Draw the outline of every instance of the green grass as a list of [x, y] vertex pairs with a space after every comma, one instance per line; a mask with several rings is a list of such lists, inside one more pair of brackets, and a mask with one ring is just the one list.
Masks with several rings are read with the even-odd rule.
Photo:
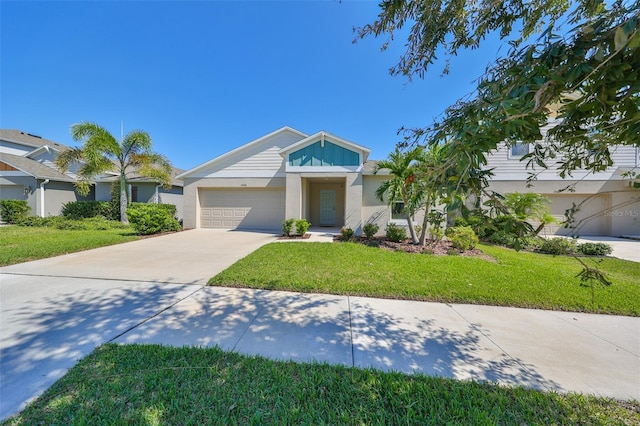
[[614, 400], [573, 394], [561, 394], [481, 383], [317, 364], [272, 361], [254, 356], [244, 356], [214, 348], [172, 348], [153, 345], [122, 345], [108, 344], [96, 349], [21, 413], [5, 421], [2, 425], [61, 424], [194, 424], [348, 424], [426, 424], [583, 424], [604, 425], [640, 423], [638, 402], [621, 403]]
[[110, 245], [121, 243], [138, 239], [130, 228], [105, 230], [59, 230], [54, 228], [38, 227], [4, 226], [0, 228], [0, 266], [4, 266], [34, 260]]
[[450, 256], [439, 256], [393, 252], [354, 243], [329, 244], [325, 243], [290, 243], [267, 244], [214, 277], [208, 282], [212, 285], [268, 289], [446, 302], [480, 304], [640, 316], [640, 264], [613, 258], [605, 258], [599, 266], [606, 273], [614, 284], [608, 287], [597, 286], [595, 304], [592, 304], [590, 288], [581, 287], [576, 275], [582, 269], [574, 258], [522, 252], [486, 245], [479, 247], [487, 254], [495, 258], [495, 262], [476, 257]]

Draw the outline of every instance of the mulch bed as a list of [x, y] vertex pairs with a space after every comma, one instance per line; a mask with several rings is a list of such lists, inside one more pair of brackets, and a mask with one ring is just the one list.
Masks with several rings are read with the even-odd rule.
[[[408, 253], [415, 253], [430, 254], [438, 256], [456, 255], [461, 256], [477, 257], [494, 262], [495, 259], [487, 255], [477, 248], [471, 250], [461, 251], [453, 247], [450, 241], [444, 240], [437, 242], [432, 240], [428, 240], [425, 246], [412, 244], [410, 240], [406, 240], [402, 242], [395, 242], [389, 241], [383, 238], [369, 238], [355, 236], [351, 241], [373, 247], [378, 247], [385, 250], [396, 251], [400, 251]], [[335, 235], [334, 242], [341, 242], [342, 240], [340, 235]]]
[[284, 234], [279, 237], [278, 240], [295, 240], [308, 239], [312, 236], [311, 235], [310, 233], [307, 233], [302, 236], [300, 235], [289, 235], [291, 236], [284, 235]]

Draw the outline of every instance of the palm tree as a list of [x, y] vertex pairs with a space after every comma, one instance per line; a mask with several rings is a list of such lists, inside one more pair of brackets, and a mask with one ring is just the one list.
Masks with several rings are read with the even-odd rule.
[[422, 149], [418, 147], [406, 152], [402, 152], [397, 146], [395, 151], [390, 154], [387, 160], [379, 161], [374, 168], [374, 174], [377, 174], [380, 170], [385, 169], [389, 171], [391, 178], [382, 183], [376, 191], [376, 196], [380, 201], [384, 200], [386, 193], [389, 204], [392, 205], [397, 202], [402, 201], [404, 205], [403, 210], [406, 215], [410, 236], [414, 245], [418, 242], [413, 223], [413, 216], [417, 208], [419, 200], [419, 193], [416, 179], [415, 162], [419, 157]]
[[430, 145], [427, 150], [423, 150], [417, 159], [416, 170], [416, 175], [418, 176], [420, 200], [416, 201], [422, 201], [425, 209], [425, 214], [423, 220], [421, 233], [419, 240], [419, 245], [425, 245], [426, 241], [426, 236], [430, 218], [430, 214], [431, 207], [434, 207], [447, 192], [446, 188], [451, 172], [445, 168], [444, 162], [446, 154], [443, 145]]
[[98, 124], [87, 122], [82, 122], [71, 127], [71, 134], [74, 141], [83, 143], [83, 145], [63, 152], [56, 158], [55, 163], [57, 167], [62, 173], [66, 173], [72, 164], [76, 163], [80, 165], [77, 171], [76, 188], [81, 195], [87, 195], [90, 191], [90, 187], [95, 177], [110, 171], [119, 173], [120, 199], [120, 221], [128, 224], [126, 213], [127, 206], [126, 183], [128, 174], [135, 172], [141, 176], [154, 179], [164, 186], [169, 187], [171, 183], [171, 164], [165, 157], [152, 151], [152, 141], [150, 136], [146, 131], [136, 130], [126, 133], [119, 142], [108, 130]]

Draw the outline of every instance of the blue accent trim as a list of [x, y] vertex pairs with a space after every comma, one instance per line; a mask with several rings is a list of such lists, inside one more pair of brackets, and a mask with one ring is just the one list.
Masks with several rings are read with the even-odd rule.
[[320, 140], [316, 142], [289, 154], [289, 166], [359, 166], [359, 154], [355, 152], [325, 140], [323, 149]]

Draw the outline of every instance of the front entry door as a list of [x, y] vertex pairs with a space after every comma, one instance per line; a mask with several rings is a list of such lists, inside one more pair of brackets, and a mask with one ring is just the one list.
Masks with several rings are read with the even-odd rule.
[[335, 226], [336, 220], [335, 212], [336, 208], [336, 190], [320, 190], [320, 226]]

